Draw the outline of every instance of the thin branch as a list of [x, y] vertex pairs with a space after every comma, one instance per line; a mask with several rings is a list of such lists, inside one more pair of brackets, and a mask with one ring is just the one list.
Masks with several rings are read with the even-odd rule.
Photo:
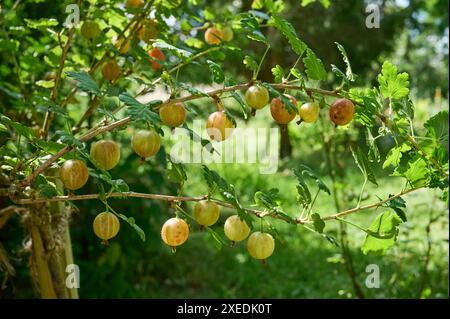
[[330, 220], [337, 219], [346, 215], [348, 215], [359, 211], [368, 209], [372, 208], [376, 208], [381, 206], [394, 199], [400, 197], [404, 195], [418, 190], [424, 188], [422, 187], [415, 187], [417, 188], [413, 188], [406, 190], [405, 190], [395, 195], [393, 195], [384, 200], [382, 200], [372, 204], [354, 208], [340, 212], [336, 214], [326, 216], [322, 217], [322, 220], [327, 221], [325, 220]]
[[[72, 39], [76, 30], [76, 26], [74, 24], [69, 31], [67, 38], [67, 41], [64, 47], [63, 47], [58, 69], [55, 78], [55, 82], [51, 94], [51, 100], [56, 102], [59, 88], [61, 82], [61, 78], [67, 56], [70, 47], [72, 43]], [[45, 117], [44, 122], [42, 127], [41, 138], [46, 139], [49, 131], [50, 125], [54, 115], [51, 111], [47, 111]], [[81, 0], [80, 0], [78, 4], [79, 5], [81, 4]], [[60, 34], [57, 35], [60, 37]]]

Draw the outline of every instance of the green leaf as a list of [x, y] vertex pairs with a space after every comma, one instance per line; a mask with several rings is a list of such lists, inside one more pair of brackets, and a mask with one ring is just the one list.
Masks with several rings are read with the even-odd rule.
[[397, 238], [399, 225], [403, 223], [402, 219], [396, 214], [389, 211], [379, 214], [367, 230], [368, 233], [363, 244], [362, 249], [363, 253], [367, 255], [369, 253], [384, 254], [386, 250], [394, 245]]
[[258, 66], [258, 64], [254, 58], [248, 55], [247, 54], [244, 58], [243, 63], [247, 68], [248, 69], [253, 72], [257, 70]]
[[380, 90], [382, 94], [385, 98], [399, 99], [404, 97], [409, 94], [409, 75], [406, 73], [402, 73], [398, 74], [397, 67], [390, 62], [386, 60], [383, 64], [381, 73], [378, 77], [378, 81], [380, 85]]
[[136, 232], [139, 236], [142, 241], [145, 242], [146, 238], [145, 233], [135, 222], [135, 219], [132, 217], [127, 217], [126, 215], [118, 213], [117, 216], [129, 224]]
[[274, 13], [268, 23], [268, 24], [278, 29], [287, 39], [291, 46], [293, 50], [297, 55], [302, 56], [305, 51], [308, 47], [303, 41], [299, 39], [292, 24], [286, 20], [275, 14]]
[[[386, 203], [386, 206], [393, 209], [396, 213], [402, 220], [403, 222], [407, 222], [407, 218], [403, 208], [406, 208], [406, 203], [404, 199], [400, 197], [397, 197], [391, 200]], [[389, 194], [388, 198], [389, 197], [391, 197], [394, 195]]]
[[276, 198], [278, 194], [278, 189], [272, 189], [267, 193], [260, 191], [256, 192], [254, 196], [255, 203], [259, 206], [268, 209], [272, 213], [279, 216], [284, 218], [287, 223], [296, 224], [296, 220], [290, 216], [283, 212]]
[[354, 81], [354, 74], [353, 74], [349, 58], [345, 49], [342, 45], [337, 42], [335, 42], [336, 45], [341, 53], [343, 57], [344, 63], [345, 61], [346, 67], [345, 78], [349, 81]]
[[119, 95], [119, 99], [128, 106], [128, 112], [130, 117], [132, 121], [144, 121], [149, 122], [153, 124], [159, 124], [161, 121], [159, 116], [156, 112], [152, 111], [150, 105], [154, 106], [155, 104], [159, 104], [162, 102], [158, 100], [156, 101], [152, 101], [152, 104], [144, 105], [138, 101], [128, 93], [124, 92]]
[[317, 58], [317, 57], [313, 51], [309, 49], [307, 49], [306, 53], [307, 51], [306, 57], [302, 58], [305, 65], [306, 70], [306, 74], [307, 74], [309, 79], [316, 80], [320, 80], [318, 81], [325, 80], [327, 77], [327, 73], [325, 69], [321, 60]]
[[193, 87], [185, 83], [180, 82], [176, 84], [179, 88], [188, 92], [192, 95], [196, 95], [200, 96], [209, 97], [209, 95], [208, 94], [201, 91], [196, 88]]
[[240, 106], [242, 113], [244, 117], [244, 119], [247, 119], [248, 117], [249, 110], [246, 104], [242, 98], [240, 94], [235, 91], [231, 91], [230, 93], [233, 98], [237, 101]]
[[224, 82], [225, 78], [223, 71], [219, 64], [216, 63], [210, 60], [208, 60], [206, 61], [212, 73], [214, 82], [218, 83], [219, 84]]
[[193, 55], [193, 53], [189, 51], [176, 47], [160, 39], [157, 39], [156, 42], [154, 42], [153, 46], [156, 47], [160, 49], [165, 49], [173, 52], [183, 57], [187, 58]]
[[203, 175], [209, 187], [210, 191], [217, 189], [223, 197], [225, 201], [232, 205], [236, 210], [240, 218], [247, 223], [250, 228], [253, 228], [253, 220], [250, 214], [242, 207], [240, 203], [233, 185], [230, 184], [224, 179], [216, 172], [210, 169], [205, 165], [203, 165]]
[[364, 176], [368, 180], [374, 184], [378, 186], [378, 184], [375, 176], [368, 160], [366, 156], [361, 149], [362, 148], [355, 148], [357, 149], [351, 148], [352, 154], [357, 165], [360, 170]]
[[368, 144], [369, 149], [368, 158], [370, 162], [380, 162], [380, 152], [377, 145], [376, 140], [373, 136], [371, 130], [367, 127], [365, 131], [366, 141], [367, 146]]
[[169, 159], [168, 161], [167, 176], [170, 181], [178, 183], [182, 183], [187, 180], [187, 175], [183, 164], [179, 163], [175, 163], [173, 162]]
[[438, 113], [429, 119], [424, 125], [427, 130], [427, 136], [434, 139], [445, 149], [448, 155], [449, 149], [449, 113], [447, 109]]
[[248, 13], [241, 15], [243, 16], [241, 20], [240, 20], [242, 27], [246, 33], [248, 38], [257, 41], [267, 44], [268, 44], [267, 40], [262, 32], [260, 31], [259, 24], [255, 16], [249, 13]]
[[406, 178], [411, 186], [412, 187], [417, 187], [426, 185], [429, 179], [429, 174], [427, 162], [426, 163], [425, 159], [419, 154], [409, 160], [407, 167], [399, 167], [394, 171], [393, 176], [401, 176]]
[[[329, 189], [323, 181], [315, 174], [311, 168], [305, 165], [300, 165], [299, 167], [299, 171], [301, 171], [302, 176], [308, 177], [315, 181], [315, 182], [319, 189], [320, 190], [328, 194], [329, 195], [331, 195], [331, 193]], [[297, 175], [298, 171], [296, 174]]]
[[400, 163], [400, 161], [404, 153], [408, 152], [411, 148], [412, 147], [405, 143], [401, 144], [401, 145], [394, 147], [389, 151], [383, 164], [383, 168], [386, 168], [390, 166], [397, 167]]
[[0, 114], [0, 123], [1, 123], [12, 128], [16, 133], [16, 134], [24, 137], [30, 140], [31, 140], [35, 137], [33, 129], [22, 124], [14, 121], [12, 120], [8, 117]]
[[319, 233], [323, 233], [323, 231], [325, 227], [325, 223], [321, 218], [321, 216], [317, 213], [313, 213], [312, 215], [311, 213], [311, 218], [313, 221], [313, 225], [315, 230]]
[[275, 78], [275, 82], [277, 83], [281, 83], [282, 82], [284, 77], [284, 73], [283, 68], [279, 65], [277, 65], [271, 69], [272, 73], [273, 74]]
[[73, 78], [78, 82], [77, 84], [77, 88], [85, 92], [94, 94], [98, 96], [101, 96], [102, 94], [95, 80], [88, 73], [83, 71], [79, 72], [67, 71], [66, 73], [69, 77]]
[[37, 20], [27, 19], [25, 17], [24, 21], [26, 22], [28, 28], [42, 30], [46, 30], [46, 29], [51, 27], [56, 26], [59, 24], [57, 20], [52, 18], [50, 19], [42, 18]]

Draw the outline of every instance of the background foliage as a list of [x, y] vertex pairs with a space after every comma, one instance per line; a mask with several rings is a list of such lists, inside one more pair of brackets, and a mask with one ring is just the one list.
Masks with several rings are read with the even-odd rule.
[[[117, 211], [133, 217], [147, 236], [144, 243], [134, 230], [123, 223], [119, 234], [106, 249], [92, 233], [92, 219], [105, 208], [101, 201], [76, 201], [70, 223], [74, 257], [81, 270], [80, 297], [85, 298], [246, 298], [353, 298], [361, 295], [355, 288], [355, 280], [366, 298], [448, 298], [448, 197], [442, 201], [442, 191], [436, 186], [405, 195], [406, 209], [397, 203], [408, 220], [401, 225], [396, 244], [383, 255], [362, 253], [367, 234], [353, 227], [340, 227], [338, 222], [326, 222], [326, 234], [338, 239], [345, 233], [347, 251], [329, 242], [320, 234], [282, 222], [273, 222], [280, 234], [274, 254], [265, 268], [248, 256], [244, 245], [218, 247], [208, 233], [192, 223], [190, 240], [173, 254], [160, 240], [160, 227], [174, 212], [168, 203], [138, 199], [113, 199], [108, 202]], [[246, 36], [256, 31], [242, 29], [240, 13], [252, 10], [263, 15], [277, 15], [291, 22], [297, 34], [321, 60], [327, 72], [312, 74], [299, 65], [299, 72], [309, 78], [308, 84], [317, 85], [311, 78], [324, 76], [320, 87], [333, 90], [342, 80], [331, 71], [332, 63], [345, 72], [347, 66], [335, 44], [340, 43], [348, 55], [355, 78], [351, 85], [356, 96], [367, 87], [379, 87], [383, 96], [393, 100], [407, 88], [414, 103], [414, 132], [435, 142], [436, 126], [449, 120], [439, 111], [448, 110], [448, 2], [438, 0], [379, 1], [382, 17], [380, 30], [365, 28], [366, 0], [329, 1], [191, 1], [155, 1], [159, 44], [169, 58], [163, 63], [166, 70], [181, 60], [186, 51], [208, 49], [202, 38], [204, 22], [231, 23], [236, 34], [231, 44], [213, 50], [205, 57], [184, 67], [177, 74], [177, 82], [208, 89], [223, 76], [228, 81], [247, 82], [253, 71], [243, 67], [242, 61], [247, 55], [259, 62], [265, 50], [265, 45]], [[93, 19], [99, 23], [103, 35], [93, 43], [81, 37], [79, 28], [75, 30], [72, 48], [67, 58], [64, 75], [57, 103], [50, 102], [52, 82], [63, 52], [57, 41], [66, 41], [67, 33], [57, 37], [66, 17], [65, 8], [71, 1], [52, 3], [40, 0], [18, 1], [5, 0], [0, 6], [0, 113], [25, 127], [15, 126], [3, 117], [0, 138], [2, 148], [2, 175], [10, 174], [9, 148], [24, 156], [32, 147], [22, 140], [17, 148], [10, 142], [10, 125], [23, 136], [34, 136], [49, 110], [56, 114], [50, 135], [52, 141], [73, 144], [79, 143], [65, 126], [76, 126], [93, 94], [103, 94], [102, 105], [81, 129], [89, 128], [119, 104], [119, 93], [134, 91], [161, 75], [152, 70], [142, 43], [134, 40], [130, 55], [119, 59], [124, 70], [134, 70], [110, 87], [102, 80], [100, 72], [93, 74], [94, 84], [77, 77], [107, 53], [117, 52], [113, 40], [132, 15], [124, 16], [121, 1], [81, 1], [81, 19]], [[360, 147], [371, 157], [374, 148], [378, 150], [381, 161], [371, 160], [370, 165], [377, 184], [369, 182], [362, 195], [362, 205], [396, 193], [405, 186], [405, 174], [410, 185], [437, 177], [436, 184], [446, 182], [436, 171], [427, 175], [407, 169], [416, 155], [398, 151], [396, 160], [391, 158], [396, 141], [389, 135], [382, 136], [374, 142], [377, 148], [367, 147], [367, 133], [376, 135], [381, 124], [363, 126], [361, 119], [347, 130], [334, 130], [323, 112], [317, 125], [290, 125], [288, 134], [283, 135], [280, 153], [283, 158], [277, 173], [269, 177], [260, 174], [256, 165], [226, 164], [209, 166], [237, 188], [241, 202], [253, 204], [255, 192], [278, 188], [283, 211], [298, 216], [297, 190], [298, 178], [291, 170], [307, 164], [327, 186], [333, 185], [340, 194], [341, 209], [355, 207], [364, 180], [352, 155], [351, 147]], [[121, 162], [110, 173], [113, 179], [123, 179], [133, 191], [146, 193], [175, 194], [180, 191], [180, 184], [167, 178], [166, 147], [143, 165], [129, 147], [130, 131], [130, 127], [103, 134], [123, 145]], [[27, 266], [29, 256], [28, 235], [19, 216], [14, 215], [0, 232], [0, 256], [8, 256], [8, 262], [15, 270], [14, 275], [6, 270], [0, 258], [0, 296], [8, 298], [32, 298], [37, 296], [31, 287], [32, 275]], [[260, 80], [272, 83], [277, 81], [276, 65], [287, 74], [298, 58], [295, 46], [284, 36], [282, 22], [268, 27], [267, 21], [262, 23], [261, 32], [271, 47], [261, 68]], [[254, 117], [244, 118], [239, 103], [227, 98], [225, 104], [241, 127], [275, 127], [267, 108]], [[185, 195], [197, 196], [208, 192], [200, 164], [186, 165], [187, 179], [181, 191]], [[210, 101], [201, 100], [188, 103], [189, 119], [207, 116], [215, 107]], [[381, 281], [379, 289], [366, 289], [364, 283], [368, 263], [380, 266]], [[323, 216], [337, 212], [331, 196], [322, 191], [313, 209]], [[383, 209], [352, 214], [349, 221], [368, 228]], [[128, 111], [114, 115], [119, 119], [128, 114], [138, 119], [151, 116], [132, 101]], [[440, 148], [436, 145], [421, 145], [442, 154], [434, 154], [448, 171], [448, 146], [445, 153], [444, 139]], [[82, 191], [87, 194], [98, 192], [98, 181], [92, 177]], [[222, 223], [234, 210], [224, 208], [220, 221], [213, 229], [223, 235]], [[334, 154], [337, 176], [330, 176], [327, 154]], [[57, 145], [47, 142], [42, 148], [44, 152], [56, 153]], [[404, 111], [409, 102], [399, 98], [394, 107]], [[163, 96], [160, 88], [147, 97], [149, 101]], [[163, 145], [169, 145], [170, 130], [164, 128]], [[11, 200], [7, 196], [1, 198], [0, 207], [7, 207]], [[81, 85], [80, 92], [71, 97], [70, 92], [75, 85]], [[52, 192], [42, 182], [41, 193]], [[448, 123], [441, 133], [448, 140]], [[389, 154], [393, 165], [383, 165]], [[68, 97], [66, 108], [57, 104]], [[442, 115], [427, 123], [428, 119], [438, 113]], [[194, 206], [189, 203], [182, 207], [189, 211]], [[143, 124], [140, 120], [132, 125], [140, 128]], [[401, 72], [409, 72], [409, 78], [402, 77]], [[308, 98], [299, 94], [300, 102]], [[371, 95], [365, 92], [360, 96], [366, 98]], [[126, 187], [119, 181], [116, 188]], [[349, 253], [353, 269], [349, 269]]]

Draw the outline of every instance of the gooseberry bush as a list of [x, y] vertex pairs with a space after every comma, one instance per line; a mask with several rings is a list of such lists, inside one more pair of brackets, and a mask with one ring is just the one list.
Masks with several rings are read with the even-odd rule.
[[[378, 83], [372, 88], [356, 87], [350, 59], [342, 45], [336, 43], [336, 49], [342, 53], [344, 69], [324, 64], [288, 21], [282, 18], [283, 1], [254, 1], [249, 11], [237, 11], [220, 16], [202, 8], [202, 1], [79, 1], [80, 22], [70, 10], [58, 12], [58, 20], [54, 17], [21, 20], [15, 16], [12, 0], [0, 5], [4, 33], [0, 36], [1, 50], [13, 59], [15, 68], [1, 70], [2, 84], [0, 129], [2, 144], [0, 148], [2, 196], [7, 196], [13, 210], [27, 217], [26, 225], [32, 240], [42, 296], [58, 297], [61, 293], [44, 279], [53, 260], [44, 260], [38, 255], [47, 250], [46, 241], [57, 235], [48, 228], [46, 211], [56, 202], [64, 202], [69, 211], [74, 211], [78, 200], [100, 200], [106, 208], [92, 220], [93, 231], [105, 245], [117, 235], [123, 223], [129, 224], [145, 242], [145, 234], [133, 218], [134, 212], [117, 212], [107, 201], [114, 197], [132, 201], [133, 197], [170, 202], [170, 217], [161, 227], [161, 240], [174, 250], [187, 242], [197, 223], [221, 247], [225, 244], [238, 245], [245, 241], [250, 256], [263, 261], [276, 254], [276, 242], [281, 238], [274, 222], [283, 222], [312, 231], [334, 244], [338, 241], [326, 232], [326, 223], [337, 221], [347, 223], [345, 216], [376, 208], [383, 209], [369, 228], [352, 224], [366, 234], [362, 247], [363, 253], [382, 252], [394, 245], [401, 225], [406, 220], [404, 195], [425, 188], [440, 189], [448, 206], [448, 111], [439, 112], [427, 121], [422, 136], [413, 131], [414, 105], [410, 96], [408, 75], [387, 60], [379, 68]], [[269, 108], [272, 118], [265, 118], [267, 125], [318, 125], [319, 119], [337, 136], [355, 126], [367, 134], [366, 147], [352, 146], [351, 151], [365, 181], [360, 191], [362, 195], [368, 182], [378, 185], [373, 163], [382, 163], [385, 169], [394, 169], [392, 175], [405, 178], [405, 186], [396, 193], [362, 206], [360, 197], [357, 205], [333, 214], [314, 210], [317, 194], [323, 194], [322, 200], [330, 200], [335, 189], [327, 184], [309, 167], [294, 162], [291, 168], [298, 181], [296, 192], [298, 211], [284, 211], [276, 189], [260, 190], [254, 194], [254, 203], [245, 203], [240, 200], [239, 190], [207, 165], [203, 166], [205, 192], [192, 197], [183, 194], [182, 186], [187, 181], [186, 164], [174, 163], [166, 151], [167, 175], [181, 186], [177, 194], [137, 193], [127, 182], [127, 176], [114, 176], [110, 171], [120, 162], [123, 149], [131, 149], [147, 170], [146, 163], [165, 147], [162, 137], [176, 127], [186, 128], [195, 139], [189, 120], [199, 116], [189, 108], [189, 103], [199, 100], [209, 115], [204, 119], [208, 137], [194, 140], [213, 153], [218, 144], [232, 136], [238, 118], [250, 121], [261, 114], [260, 109]], [[271, 65], [274, 80], [267, 82], [260, 79], [260, 69], [269, 62], [264, 58], [272, 48], [266, 33], [268, 27], [285, 38], [298, 59], [295, 65]], [[207, 92], [184, 80], [183, 71], [194, 65], [200, 74], [209, 74], [217, 88]], [[225, 69], [227, 54], [239, 55], [248, 78], [233, 78]], [[384, 159], [379, 156], [376, 140], [388, 136], [396, 142]], [[144, 102], [142, 98], [159, 86], [167, 93], [167, 99]], [[220, 223], [221, 207], [235, 212], [223, 223], [223, 233], [210, 227]], [[121, 144], [113, 140], [116, 132], [126, 135], [131, 143]], [[84, 188], [89, 178], [95, 182], [96, 192], [88, 194]], [[81, 117], [68, 110], [69, 105], [82, 105]], [[238, 108], [233, 110], [222, 102], [226, 99], [234, 99]], [[192, 210], [185, 207], [184, 202], [196, 202]], [[239, 44], [245, 40], [252, 44], [246, 47]], [[332, 83], [338, 83], [335, 89], [329, 89]]]

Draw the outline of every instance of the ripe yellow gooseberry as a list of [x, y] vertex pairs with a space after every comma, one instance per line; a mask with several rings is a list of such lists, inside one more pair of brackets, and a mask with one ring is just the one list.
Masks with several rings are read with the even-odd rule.
[[222, 31], [215, 27], [211, 27], [207, 29], [204, 36], [205, 40], [205, 42], [211, 45], [215, 45], [220, 44], [223, 39], [224, 36]]
[[89, 176], [88, 171], [86, 164], [82, 161], [78, 160], [68, 160], [64, 162], [59, 171], [60, 178], [65, 187], [70, 190], [75, 190], [80, 188], [85, 185], [87, 181]]
[[229, 137], [232, 133], [234, 126], [233, 122], [228, 118], [225, 112], [221, 111], [217, 111], [209, 115], [207, 122], [207, 132], [211, 139], [217, 141], [223, 141]]
[[111, 140], [99, 140], [101, 141], [95, 142], [91, 145], [90, 154], [91, 158], [95, 160], [101, 168], [106, 169], [104, 170], [109, 170], [115, 167], [118, 163], [120, 159], [120, 149], [119, 145], [115, 142]]
[[336, 126], [341, 125], [346, 125], [351, 122], [354, 116], [355, 112], [355, 107], [352, 101], [344, 98], [342, 99], [337, 99], [330, 107], [329, 111], [329, 115], [331, 120]]
[[193, 211], [193, 217], [200, 225], [205, 226], [210, 226], [216, 223], [219, 218], [220, 214], [220, 210], [219, 206], [215, 203], [211, 201], [206, 200], [202, 200], [197, 203], [196, 204]]
[[221, 30], [223, 34], [223, 41], [224, 41], [228, 42], [233, 40], [234, 34], [232, 28], [228, 26], [226, 26], [221, 29]]
[[186, 115], [186, 110], [183, 103], [179, 102], [177, 103], [168, 104], [163, 106], [159, 109], [159, 114], [162, 122], [168, 126], [171, 127], [176, 127], [180, 126], [185, 122], [187, 114]]
[[100, 36], [101, 32], [99, 25], [94, 21], [85, 21], [82, 26], [80, 32], [81, 30], [81, 35], [85, 38], [89, 40], [92, 40], [97, 38]]
[[159, 134], [153, 131], [147, 130], [140, 130], [135, 132], [132, 138], [132, 147], [135, 152], [143, 159], [144, 159], [155, 154], [159, 151], [160, 147], [160, 138]]
[[102, 76], [111, 82], [117, 79], [120, 75], [121, 71], [119, 66], [116, 61], [112, 60], [111, 60], [105, 64], [102, 69]]
[[318, 118], [320, 113], [320, 108], [318, 104], [314, 102], [310, 102], [302, 105], [299, 109], [299, 113], [301, 120], [307, 123], [311, 123], [315, 122]]
[[266, 88], [260, 85], [253, 85], [248, 88], [248, 89], [245, 94], [245, 99], [248, 105], [254, 109], [260, 109], [267, 105], [269, 102], [269, 94]]
[[188, 238], [189, 234], [189, 228], [187, 223], [182, 219], [174, 217], [170, 219], [165, 222], [161, 230], [161, 236], [163, 241], [168, 245], [172, 247], [173, 252], [176, 252], [176, 247], [183, 244]]
[[144, 6], [144, 0], [127, 0], [125, 6], [125, 7], [130, 8], [140, 8]]
[[254, 258], [265, 261], [269, 257], [271, 256], [274, 250], [275, 246], [275, 242], [273, 238], [270, 234], [266, 233], [258, 232], [253, 232], [249, 237], [247, 243], [247, 248], [250, 255]]
[[224, 225], [224, 232], [228, 239], [232, 241], [232, 243], [241, 241], [245, 239], [250, 233], [250, 228], [245, 221], [240, 219], [241, 218], [237, 215], [233, 215], [233, 216], [228, 217]]
[[[279, 98], [274, 98], [271, 102], [270, 111], [271, 109], [271, 114], [275, 121], [279, 124], [287, 124], [293, 120], [296, 116], [296, 112], [292, 110], [291, 113], [285, 108], [283, 103], [281, 99]], [[297, 106], [297, 102], [295, 98], [291, 96], [286, 94], [285, 96], [289, 98], [294, 105], [295, 106]]]
[[96, 236], [103, 240], [103, 244], [107, 244], [109, 239], [111, 239], [116, 236], [119, 231], [120, 227], [120, 223], [117, 217], [113, 213], [107, 212], [102, 212], [96, 216], [93, 222], [93, 229]]

